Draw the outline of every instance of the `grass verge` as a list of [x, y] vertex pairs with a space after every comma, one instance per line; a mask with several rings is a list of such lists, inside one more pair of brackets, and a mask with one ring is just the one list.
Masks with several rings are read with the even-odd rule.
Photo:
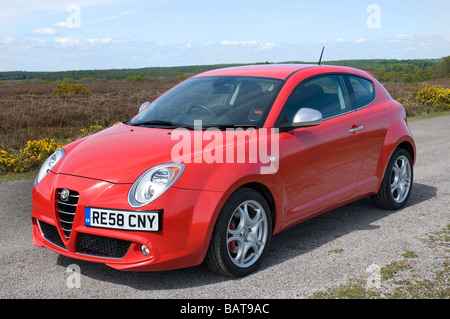
[[428, 235], [426, 242], [428, 247], [433, 250], [434, 254], [440, 261], [439, 268], [432, 273], [432, 276], [426, 276], [420, 272], [420, 264], [415, 264], [412, 260], [416, 258], [421, 258], [415, 252], [409, 251], [402, 254], [403, 259], [393, 260], [387, 265], [376, 270], [371, 274], [366, 277], [354, 278], [350, 279], [344, 284], [321, 291], [316, 292], [309, 298], [320, 299], [450, 299], [450, 264], [449, 259], [450, 225], [448, 225], [441, 230]]
[[414, 116], [415, 117], [410, 117], [408, 118], [408, 122], [423, 120], [439, 117], [450, 116], [450, 111], [444, 111], [440, 112], [437, 112], [420, 115]]
[[1, 175], [0, 176], [0, 183], [15, 181], [22, 180], [34, 179], [37, 175], [39, 171], [38, 169], [32, 171], [21, 173], [9, 173]]

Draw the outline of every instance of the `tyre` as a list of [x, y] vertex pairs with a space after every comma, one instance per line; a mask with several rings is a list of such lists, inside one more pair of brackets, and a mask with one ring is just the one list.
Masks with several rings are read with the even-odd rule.
[[269, 206], [263, 196], [256, 191], [251, 189], [241, 188], [231, 195], [224, 205], [218, 217], [211, 239], [208, 251], [205, 260], [206, 265], [214, 272], [223, 275], [233, 277], [240, 277], [245, 276], [253, 272], [263, 259], [269, 247], [272, 234], [272, 218]]
[[371, 197], [377, 206], [383, 209], [396, 210], [401, 208], [405, 205], [409, 198], [413, 183], [413, 168], [411, 156], [408, 151], [402, 148], [397, 148], [391, 158], [388, 164], [379, 192]]

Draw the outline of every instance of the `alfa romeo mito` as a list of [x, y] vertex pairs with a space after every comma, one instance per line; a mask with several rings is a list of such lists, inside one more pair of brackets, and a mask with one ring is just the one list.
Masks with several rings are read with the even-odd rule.
[[90, 136], [85, 137], [59, 149], [46, 160], [35, 179], [32, 197], [33, 244], [73, 258], [102, 263], [119, 270], [150, 271], [177, 269], [205, 263], [213, 272], [232, 277], [245, 276], [256, 269], [268, 251], [272, 236], [292, 226], [360, 198], [371, 196], [375, 205], [388, 210], [400, 209], [406, 204], [411, 193], [416, 149], [403, 106], [394, 100], [377, 80], [368, 72], [346, 67], [315, 65], [280, 65], [245, 66], [219, 69], [199, 74], [175, 86], [151, 103], [144, 103], [135, 117]]

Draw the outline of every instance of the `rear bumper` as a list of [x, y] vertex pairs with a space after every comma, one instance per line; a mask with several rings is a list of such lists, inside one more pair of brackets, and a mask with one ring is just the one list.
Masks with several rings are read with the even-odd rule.
[[[32, 201], [33, 245], [42, 246], [63, 255], [82, 260], [103, 263], [115, 269], [143, 271], [183, 268], [201, 264], [204, 258], [215, 222], [223, 193], [196, 190], [180, 189], [172, 187], [164, 194], [153, 202], [137, 210], [128, 205], [127, 197], [131, 184], [114, 184], [102, 181], [50, 172], [33, 190]], [[146, 211], [151, 210], [162, 210], [162, 227], [160, 231], [131, 231], [91, 227], [84, 224], [84, 207], [99, 207], [107, 209]], [[67, 188], [80, 194], [76, 205], [73, 223], [69, 232], [63, 230], [57, 206], [57, 196], [56, 189]], [[142, 255], [141, 245], [148, 246], [150, 253], [146, 256]]]

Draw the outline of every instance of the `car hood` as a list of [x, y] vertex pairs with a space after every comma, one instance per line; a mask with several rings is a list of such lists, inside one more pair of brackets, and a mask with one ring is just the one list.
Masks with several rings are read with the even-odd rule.
[[[178, 130], [141, 127], [136, 127], [123, 124], [118, 124], [110, 128], [71, 144], [65, 147], [66, 153], [62, 160], [53, 170], [58, 173], [102, 180], [114, 183], [133, 183], [146, 170], [156, 165], [172, 162], [194, 163], [193, 157], [200, 155], [210, 141], [202, 138], [203, 131], [189, 131], [185, 129], [181, 131], [195, 139], [195, 134], [200, 134], [201, 145], [200, 153], [194, 153], [194, 142], [190, 140], [191, 147], [180, 150], [180, 146], [183, 139], [180, 135]], [[172, 153], [182, 155], [182, 157], [172, 155]]]
[[135, 127], [122, 124], [118, 124], [110, 128], [76, 142], [74, 148], [69, 145], [66, 149], [66, 154], [61, 162], [57, 172], [60, 173], [84, 177], [108, 181], [114, 183], [132, 183], [145, 171], [153, 166], [171, 161], [171, 151], [173, 147], [178, 141], [172, 140], [170, 134], [172, 130], [143, 127]]

